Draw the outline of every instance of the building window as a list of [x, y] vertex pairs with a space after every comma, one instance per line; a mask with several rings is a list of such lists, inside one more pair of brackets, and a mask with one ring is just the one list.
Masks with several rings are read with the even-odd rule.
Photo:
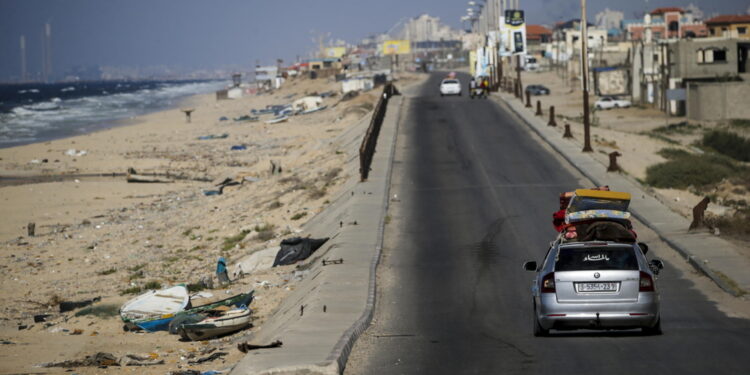
[[726, 55], [727, 49], [711, 48], [708, 49], [701, 49], [697, 51], [697, 62], [700, 64], [725, 63], [727, 60]]
[[745, 27], [739, 27], [737, 28], [738, 34], [746, 34], [747, 32], [747, 28]]
[[716, 29], [712, 28], [710, 30], [710, 35], [715, 35], [715, 30]]
[[670, 21], [668, 25], [668, 30], [671, 32], [677, 32], [679, 29], [679, 23], [676, 21]]
[[713, 61], [716, 62], [726, 62], [726, 50], [722, 49], [714, 49], [713, 52]]

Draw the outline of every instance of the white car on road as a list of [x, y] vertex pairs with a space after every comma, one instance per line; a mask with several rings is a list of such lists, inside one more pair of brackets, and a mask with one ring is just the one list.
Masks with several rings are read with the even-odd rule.
[[616, 108], [626, 108], [631, 106], [631, 102], [627, 100], [623, 100], [612, 97], [603, 97], [595, 102], [595, 108], [598, 110]]
[[443, 79], [440, 85], [440, 92], [441, 96], [448, 95], [457, 95], [461, 96], [461, 82], [457, 79]]

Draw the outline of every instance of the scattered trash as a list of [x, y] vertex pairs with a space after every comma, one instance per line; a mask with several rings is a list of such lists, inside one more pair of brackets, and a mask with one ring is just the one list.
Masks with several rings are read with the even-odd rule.
[[101, 300], [101, 297], [97, 297], [95, 298], [81, 301], [71, 302], [64, 301], [59, 303], [59, 311], [62, 313], [74, 310], [80, 308], [88, 306], [92, 304]]
[[316, 239], [295, 237], [282, 240], [281, 243], [281, 248], [277, 254], [273, 264], [273, 266], [294, 264], [298, 261], [306, 259], [325, 243], [330, 238]]
[[228, 133], [224, 133], [220, 135], [215, 135], [213, 134], [204, 136], [200, 136], [196, 139], [201, 140], [207, 140], [220, 139], [224, 139], [228, 137], [229, 135]]
[[259, 121], [259, 116], [255, 116], [243, 115], [239, 117], [233, 119], [235, 123], [236, 122], [255, 122]]
[[131, 167], [132, 168], [128, 168], [126, 179], [128, 183], [171, 183], [175, 181], [169, 179], [165, 179], [154, 176], [141, 175], [137, 173], [135, 169]]
[[343, 262], [343, 258], [339, 258], [341, 259], [331, 260], [323, 259], [322, 261], [322, 265], [324, 266], [334, 264], [342, 264]]
[[264, 345], [256, 345], [248, 343], [242, 343], [238, 344], [238, 348], [241, 352], [246, 353], [249, 351], [258, 349], [275, 348], [281, 347], [283, 344], [280, 340], [276, 340], [270, 344]]
[[252, 182], [258, 182], [262, 179], [255, 177], [250, 176], [246, 176], [242, 179], [245, 181]]
[[230, 150], [245, 150], [248, 148], [244, 145], [235, 145], [231, 146]]
[[84, 367], [94, 367], [119, 366], [118, 359], [113, 354], [104, 352], [99, 352], [93, 355], [87, 356], [82, 360], [69, 360], [58, 362], [45, 363], [40, 365], [42, 367], [61, 367], [65, 368]]
[[85, 150], [68, 149], [64, 154], [68, 156], [83, 156], [87, 155], [88, 152]]
[[228, 118], [225, 116], [221, 116], [219, 119], [219, 121], [228, 121]]
[[158, 359], [158, 354], [154, 353], [150, 353], [147, 355], [142, 355], [128, 354], [120, 358], [119, 362], [120, 366], [141, 366], [160, 365], [166, 362], [162, 359]]
[[85, 330], [79, 329], [74, 329], [74, 331], [69, 335], [82, 335], [84, 331]]
[[218, 279], [221, 284], [227, 284], [230, 282], [227, 271], [226, 262], [224, 257], [219, 257], [217, 264], [216, 274]]
[[227, 355], [229, 354], [226, 352], [216, 352], [207, 357], [200, 358], [196, 360], [192, 361], [188, 361], [188, 364], [199, 364], [212, 361]]

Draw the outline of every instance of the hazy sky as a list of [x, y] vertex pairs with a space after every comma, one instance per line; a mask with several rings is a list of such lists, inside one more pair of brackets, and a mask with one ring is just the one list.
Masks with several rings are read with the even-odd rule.
[[[174, 65], [189, 68], [211, 68], [230, 65], [252, 67], [258, 59], [263, 64], [272, 63], [278, 57], [289, 61], [312, 50], [312, 31], [331, 33], [332, 38], [356, 41], [372, 33], [385, 31], [402, 18], [428, 13], [455, 27], [460, 25], [459, 17], [466, 13], [466, 0], [174, 0], [0, 0], [0, 81], [20, 74], [19, 36], [26, 35], [28, 69], [30, 73], [41, 71], [41, 36], [44, 23], [50, 21], [53, 31], [53, 73], [58, 74], [75, 65], [100, 65], [133, 66]], [[684, 6], [692, 2], [708, 13], [746, 13], [749, 5], [747, 0], [589, 0], [589, 18], [606, 7], [624, 11], [627, 18], [632, 18], [635, 13], [661, 6]], [[579, 0], [521, 0], [521, 7], [526, 10], [529, 23], [547, 23], [577, 17]]]

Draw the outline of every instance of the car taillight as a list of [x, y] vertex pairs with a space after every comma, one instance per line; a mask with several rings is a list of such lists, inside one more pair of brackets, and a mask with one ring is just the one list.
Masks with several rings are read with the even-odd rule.
[[641, 271], [640, 273], [639, 288], [639, 292], [652, 292], [655, 290], [654, 287], [654, 283], [653, 279], [648, 273]]
[[542, 281], [542, 285], [541, 292], [544, 293], [555, 293], [555, 291], [554, 272], [551, 272], [543, 277]]

